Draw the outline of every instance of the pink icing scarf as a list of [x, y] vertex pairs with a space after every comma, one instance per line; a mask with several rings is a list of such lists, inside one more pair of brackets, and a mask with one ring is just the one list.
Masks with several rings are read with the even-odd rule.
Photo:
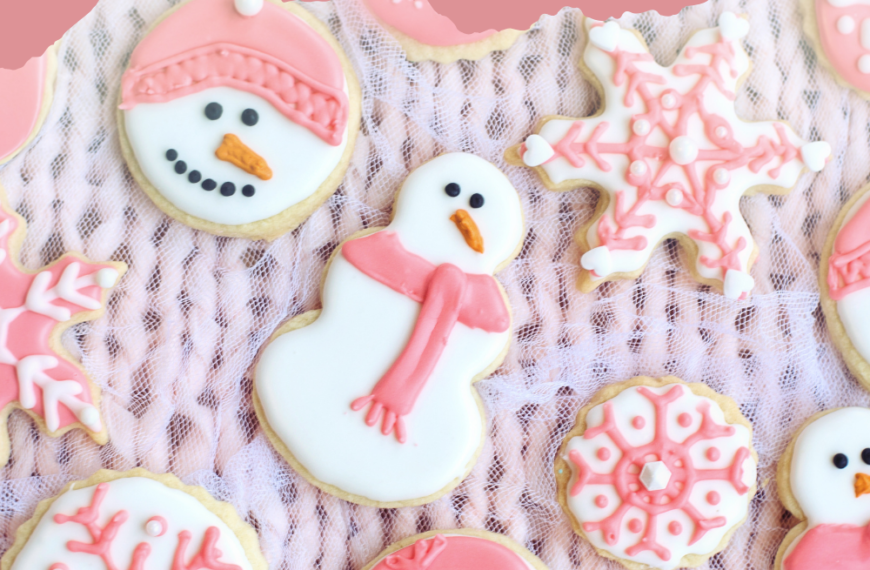
[[372, 403], [366, 418], [367, 425], [374, 426], [383, 414], [382, 432], [385, 436], [394, 431], [399, 442], [405, 443], [407, 435], [402, 417], [409, 414], [441, 356], [456, 322], [492, 333], [506, 332], [510, 324], [510, 315], [495, 279], [489, 275], [465, 273], [453, 264], [445, 263], [437, 266], [404, 248], [395, 232], [383, 231], [345, 243], [341, 251], [345, 259], [367, 276], [422, 304], [421, 308], [410, 339], [395, 362], [378, 382], [370, 395], [356, 399], [350, 406], [355, 412]]
[[862, 527], [848, 524], [822, 524], [811, 528], [798, 542], [783, 562], [783, 570], [815, 570], [825, 568], [840, 570], [862, 570], [870, 567], [870, 525]]

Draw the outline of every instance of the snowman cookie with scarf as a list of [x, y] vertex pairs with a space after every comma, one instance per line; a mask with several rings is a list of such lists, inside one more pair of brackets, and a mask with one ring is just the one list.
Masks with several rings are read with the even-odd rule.
[[283, 4], [278, 0], [189, 0], [165, 14], [135, 48], [121, 82], [118, 118], [123, 153], [134, 179], [161, 210], [189, 226], [222, 236], [273, 239], [295, 228], [335, 192], [346, 171], [360, 124], [360, 95], [358, 83], [341, 48], [323, 24], [294, 2]]
[[780, 500], [791, 513], [802, 521], [786, 535], [775, 559], [775, 570], [856, 570], [870, 567], [870, 409], [859, 407], [846, 407], [822, 412], [810, 418], [800, 429], [785, 451], [778, 465], [777, 482]]
[[425, 504], [452, 490], [469, 473], [480, 450], [485, 424], [481, 401], [471, 384], [493, 372], [505, 357], [511, 336], [511, 315], [505, 292], [493, 276], [518, 254], [524, 235], [520, 197], [505, 175], [493, 165], [473, 155], [454, 153], [437, 157], [410, 173], [397, 197], [390, 225], [360, 233], [340, 245], [329, 262], [322, 286], [322, 310], [302, 314], [280, 327], [264, 350], [256, 367], [254, 403], [260, 420], [274, 446], [301, 475], [323, 490], [348, 501], [385, 508]]

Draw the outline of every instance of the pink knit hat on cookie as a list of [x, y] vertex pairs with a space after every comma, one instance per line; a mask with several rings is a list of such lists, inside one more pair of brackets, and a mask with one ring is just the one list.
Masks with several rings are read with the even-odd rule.
[[267, 0], [190, 0], [162, 20], [133, 50], [129, 66], [122, 79], [122, 109], [130, 109], [141, 103], [165, 102], [217, 86], [226, 86], [256, 94], [266, 100], [291, 120], [307, 128], [333, 147], [341, 144], [348, 117], [348, 100], [344, 90], [344, 73], [340, 59], [328, 42], [297, 16]]

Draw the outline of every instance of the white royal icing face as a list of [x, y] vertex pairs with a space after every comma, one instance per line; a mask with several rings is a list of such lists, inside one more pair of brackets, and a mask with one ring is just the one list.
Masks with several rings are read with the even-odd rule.
[[[733, 97], [739, 79], [751, 64], [740, 43], [750, 24], [728, 11], [719, 18], [719, 27], [694, 33], [671, 67], [659, 67], [635, 34], [612, 21], [605, 24], [586, 19], [589, 41], [584, 53], [584, 62], [601, 83], [605, 110], [597, 117], [550, 120], [525, 143], [523, 159], [527, 166], [541, 166], [555, 185], [573, 179], [598, 183], [610, 196], [603, 218], [591, 224], [585, 236], [590, 250], [604, 248], [580, 261], [594, 283], [613, 273], [632, 273], [642, 268], [659, 242], [671, 235], [688, 236], [700, 250], [695, 268], [702, 278], [722, 281], [727, 296], [739, 299], [755, 285], [748, 270], [755, 249], [751, 234], [739, 210], [739, 198], [753, 186], [770, 184], [785, 188], [793, 187], [804, 167], [819, 171], [831, 153], [828, 143], [805, 143], [784, 122], [742, 122], [735, 113]], [[626, 68], [618, 74], [616, 52], [625, 58]], [[605, 226], [612, 236], [602, 239], [599, 230]], [[692, 107], [695, 96], [702, 107]]]
[[[756, 464], [749, 451], [751, 437], [748, 429], [740, 424], [727, 427], [722, 410], [713, 400], [696, 395], [683, 385], [673, 384], [657, 388], [633, 387], [587, 412], [587, 433], [569, 440], [566, 459], [572, 469], [567, 504], [593, 545], [618, 557], [664, 569], [676, 568], [686, 554], [707, 554], [714, 550], [728, 531], [744, 519], [748, 511], [749, 489], [756, 481]], [[641, 390], [647, 390], [656, 397], [677, 397], [660, 411]], [[600, 433], [593, 431], [606, 422], [605, 407], [610, 407], [614, 428]], [[701, 409], [708, 410], [713, 433], [703, 432], [702, 425], [704, 418]], [[699, 530], [698, 520], [711, 527], [705, 533]], [[628, 490], [621, 490], [619, 480], [628, 481]], [[643, 537], [650, 541], [650, 548], [640, 546]], [[660, 433], [657, 421], [664, 421], [664, 434]], [[589, 476], [578, 486], [578, 474]], [[689, 466], [696, 477], [688, 476]]]
[[[455, 323], [444, 350], [405, 421], [408, 437], [405, 444], [381, 433], [380, 425], [369, 427], [364, 420], [366, 411], [351, 411], [351, 402], [370, 393], [407, 345], [422, 305], [362, 273], [340, 253], [332, 260], [323, 287], [323, 311], [313, 324], [279, 337], [266, 348], [256, 370], [256, 390], [271, 428], [312, 476], [345, 492], [382, 502], [415, 500], [437, 492], [465, 473], [480, 443], [484, 424], [469, 382], [497, 359], [509, 341], [510, 331], [492, 333]], [[449, 154], [423, 165], [409, 176], [397, 198], [396, 216], [385, 231], [395, 231], [404, 248], [436, 265], [451, 262], [467, 272], [489, 274], [519, 246], [523, 233], [519, 196], [502, 173], [492, 165], [471, 155]], [[471, 250], [449, 217], [459, 208], [467, 210], [478, 225], [484, 242], [484, 254]], [[460, 193], [453, 198], [444, 191], [451, 182], [460, 185]], [[482, 207], [470, 207], [473, 194], [483, 195]]]
[[[163, 103], [141, 103], [124, 112], [127, 137], [142, 171], [154, 187], [177, 208], [186, 213], [219, 224], [236, 225], [264, 220], [278, 214], [313, 194], [339, 164], [347, 142], [347, 127], [340, 145], [332, 146], [304, 127], [290, 120], [265, 100], [253, 94], [228, 87], [215, 87]], [[272, 178], [265, 180], [217, 157], [215, 153], [228, 133], [234, 135], [246, 146], [265, 160], [272, 172]], [[214, 103], [220, 106], [219, 118], [209, 118], [205, 110]], [[216, 117], [218, 107], [212, 107], [211, 117]]]
[[[173, 560], [179, 547], [180, 533], [189, 533], [189, 542], [185, 547], [183, 560], [186, 565], [200, 552], [208, 529], [215, 526], [219, 535], [214, 547], [221, 552], [216, 561], [236, 565], [245, 570], [252, 568], [238, 537], [223, 521], [190, 495], [147, 478], [131, 477], [104, 483], [107, 488], [99, 506], [96, 524], [102, 531], [114, 520], [121, 523], [107, 553], [118, 568], [130, 568], [134, 557], [141, 557], [143, 553], [134, 554], [144, 543], [148, 550], [144, 568], [174, 568]], [[35, 528], [27, 543], [17, 556], [10, 570], [28, 570], [57, 568], [56, 563], [69, 570], [102, 569], [107, 566], [99, 556], [83, 552], [72, 552], [68, 546], [71, 541], [89, 545], [97, 542], [85, 525], [75, 521], [57, 522], [56, 516], [66, 517], [75, 516], [79, 509], [91, 506], [97, 491], [96, 485], [68, 491], [57, 498]]]
[[[856, 478], [858, 473], [870, 475], [870, 465], [864, 459], [864, 450], [870, 450], [870, 409], [854, 407], [840, 409], [820, 417], [802, 430], [795, 443], [790, 472], [790, 483], [792, 492], [806, 517], [810, 527], [820, 524], [849, 524], [863, 526], [870, 523], [870, 495], [866, 494], [856, 497]], [[870, 451], [865, 455], [870, 459]]]

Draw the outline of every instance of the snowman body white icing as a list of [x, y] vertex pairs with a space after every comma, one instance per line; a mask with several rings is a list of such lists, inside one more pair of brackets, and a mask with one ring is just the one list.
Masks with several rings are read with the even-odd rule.
[[[347, 143], [347, 127], [338, 146], [330, 145], [306, 128], [292, 121], [259, 96], [229, 87], [215, 87], [163, 103], [143, 103], [124, 112], [128, 139], [142, 171], [158, 192], [183, 212], [218, 224], [237, 225], [264, 220], [276, 215], [314, 194], [340, 162]], [[215, 156], [226, 134], [234, 134], [250, 149], [265, 160], [273, 174], [269, 180], [265, 180]], [[207, 106], [214, 103], [221, 106], [221, 117], [211, 120], [206, 114]], [[243, 113], [252, 109], [257, 115], [257, 122], [250, 126], [243, 121]], [[216, 186], [209, 191], [202, 183], [212, 179]], [[169, 149], [178, 152], [174, 161], [167, 158]], [[243, 190], [247, 185], [255, 189], [253, 195], [246, 195]], [[225, 183], [233, 184], [233, 194], [223, 189]], [[184, 169], [178, 167], [179, 162], [184, 162]]]
[[[126, 512], [126, 518], [111, 541], [108, 555], [118, 568], [130, 569], [138, 546], [145, 544], [148, 551], [143, 568], [165, 569], [174, 568], [173, 561], [179, 545], [179, 533], [189, 533], [190, 541], [186, 546], [183, 561], [187, 565], [200, 550], [205, 535], [209, 528], [217, 528], [217, 540], [214, 545], [220, 553], [218, 561], [227, 564], [232, 564], [243, 570], [251, 570], [252, 566], [236, 534], [218, 517], [192, 496], [180, 490], [170, 488], [157, 481], [141, 477], [128, 477], [101, 484], [106, 486], [105, 494], [98, 506], [97, 528], [105, 529], [112, 519]], [[97, 485], [70, 490], [60, 495], [42, 517], [25, 545], [16, 557], [10, 570], [47, 570], [58, 567], [73, 570], [103, 570], [107, 565], [99, 556], [85, 552], [72, 552], [68, 546], [71, 540], [87, 545], [94, 543], [94, 539], [85, 526], [74, 521], [58, 522], [55, 517], [76, 515], [78, 510], [93, 505]]]
[[[256, 371], [256, 390], [271, 428], [313, 478], [343, 491], [379, 502], [407, 501], [435, 494], [466, 473], [482, 440], [483, 422], [470, 382], [500, 357], [509, 342], [510, 329], [496, 333], [471, 328], [458, 321], [412, 410], [404, 419], [408, 439], [404, 444], [365, 423], [366, 411], [352, 411], [353, 400], [369, 394], [409, 341], [422, 305], [362, 273], [340, 251], [331, 261], [323, 286], [323, 311], [313, 324], [280, 336], [266, 348]], [[420, 167], [408, 177], [397, 199], [393, 222], [381, 232], [395, 232], [405, 249], [437, 266], [449, 262], [469, 274], [490, 275], [513, 254], [522, 240], [522, 216], [517, 192], [499, 170], [476, 156], [448, 153]], [[469, 246], [450, 217], [458, 209], [467, 209], [479, 228], [485, 252], [480, 254]], [[459, 196], [447, 196], [444, 188], [453, 182], [461, 188]], [[468, 206], [474, 194], [481, 194], [486, 202], [476, 209]]]

